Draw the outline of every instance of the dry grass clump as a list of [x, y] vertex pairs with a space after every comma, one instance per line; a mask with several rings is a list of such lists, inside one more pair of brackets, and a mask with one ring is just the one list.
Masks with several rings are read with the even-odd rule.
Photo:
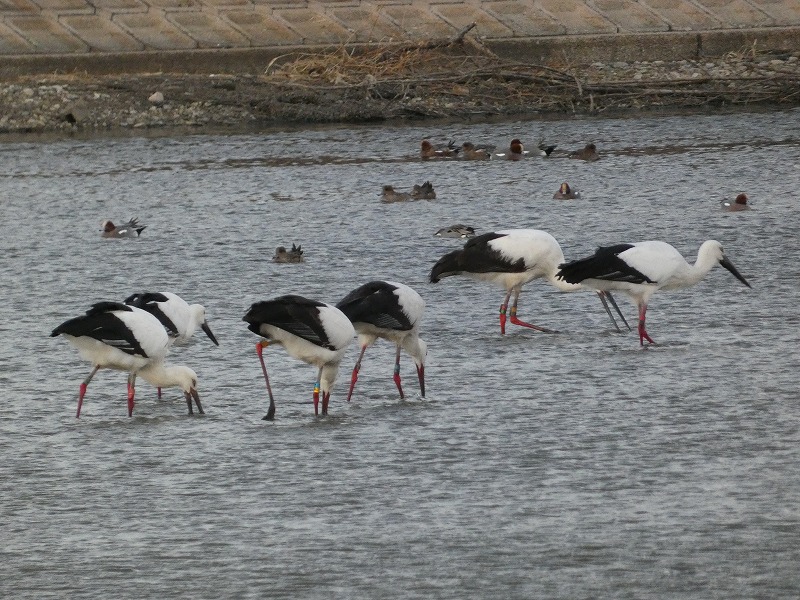
[[330, 86], [357, 86], [366, 83], [408, 81], [412, 79], [420, 81], [436, 81], [457, 79], [489, 68], [496, 61], [491, 56], [474, 52], [468, 52], [463, 48], [445, 48], [422, 45], [412, 46], [404, 45], [375, 48], [349, 49], [342, 47], [333, 52], [327, 53], [293, 55], [292, 60], [276, 65], [276, 58], [265, 71], [275, 81], [306, 83], [312, 82]]
[[[798, 73], [767, 72], [755, 69], [728, 75], [709, 73], [688, 78], [676, 78], [669, 73], [670, 66], [648, 66], [635, 77], [610, 77], [602, 72], [599, 81], [578, 65], [560, 64], [555, 67], [500, 59], [476, 41], [464, 36], [469, 27], [455, 38], [438, 43], [397, 45], [354, 49], [341, 48], [329, 53], [299, 54], [274, 60], [266, 69], [265, 79], [279, 86], [332, 91], [363, 88], [366, 98], [388, 101], [418, 99], [415, 111], [425, 114], [425, 104], [431, 105], [430, 116], [436, 116], [436, 101], [459, 96], [475, 100], [482, 106], [515, 105], [537, 111], [584, 112], [652, 106], [696, 106], [711, 104], [789, 103], [798, 96]], [[718, 60], [753, 64], [761, 56], [755, 46], [749, 46]]]
[[366, 98], [387, 101], [419, 101], [412, 112], [421, 116], [440, 116], [440, 105], [448, 102], [448, 98], [472, 98], [483, 107], [507, 103], [534, 106], [541, 105], [543, 90], [557, 90], [565, 84], [575, 87], [575, 80], [573, 76], [548, 67], [502, 60], [475, 42], [459, 39], [439, 43], [390, 46], [354, 50], [343, 48], [325, 54], [297, 54], [290, 61], [277, 65], [275, 60], [266, 70], [266, 79], [280, 86], [318, 90], [333, 90], [364, 89]]

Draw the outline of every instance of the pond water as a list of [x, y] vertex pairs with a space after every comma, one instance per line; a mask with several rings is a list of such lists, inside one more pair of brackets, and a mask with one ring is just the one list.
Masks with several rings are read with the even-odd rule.
[[[565, 598], [797, 598], [800, 593], [800, 414], [798, 410], [798, 198], [800, 184], [800, 110], [778, 112], [409, 126], [342, 127], [219, 135], [15, 141], [0, 144], [0, 385], [0, 500], [2, 504], [0, 591], [5, 598]], [[583, 256], [600, 244], [657, 239], [670, 242], [692, 262], [702, 241], [717, 238], [752, 290], [718, 267], [693, 289], [655, 294], [648, 312], [648, 332], [660, 344], [641, 350], [635, 333], [616, 334], [593, 293], [562, 294], [541, 280], [528, 284], [521, 295], [519, 317], [561, 332], [552, 336], [513, 326], [501, 337], [497, 313], [503, 290], [461, 277], [428, 284], [429, 269], [439, 257], [464, 241], [433, 237], [437, 228], [463, 222], [483, 232], [506, 228], [544, 228], [560, 241], [567, 259]], [[344, 401], [357, 346], [350, 346], [326, 418], [314, 418], [310, 399], [316, 370], [271, 347], [265, 353], [277, 402], [276, 421], [261, 421], [268, 405], [254, 342], [241, 318], [251, 303], [291, 292], [333, 303], [372, 278], [401, 281], [417, 289], [428, 304], [421, 334], [428, 344], [426, 399], [419, 396], [412, 361], [402, 358], [407, 400], [401, 401], [391, 380], [394, 349], [384, 341], [367, 351], [353, 402]], [[189, 417], [180, 391], [168, 390], [159, 402], [154, 389], [140, 381], [134, 418], [126, 417], [124, 372], [100, 371], [89, 388], [81, 419], [74, 419], [79, 384], [91, 369], [64, 339], [48, 337], [54, 327], [100, 300], [120, 300], [139, 290], [167, 290], [204, 305], [219, 348], [200, 335], [168, 358], [197, 370], [205, 417]], [[540, 138], [570, 151], [594, 140], [603, 158], [594, 164], [560, 158], [481, 162], [419, 161], [418, 146], [421, 138], [506, 144], [516, 136], [533, 149]], [[377, 196], [385, 183], [403, 191], [429, 179], [438, 193], [437, 200], [383, 205]], [[148, 226], [139, 240], [101, 240], [99, 222], [134, 217]], [[275, 246], [302, 244], [305, 264], [273, 264]], [[719, 201], [745, 191], [754, 209], [724, 214]], [[583, 192], [580, 201], [552, 200], [562, 180]], [[633, 324], [636, 308], [619, 294], [619, 304]]]

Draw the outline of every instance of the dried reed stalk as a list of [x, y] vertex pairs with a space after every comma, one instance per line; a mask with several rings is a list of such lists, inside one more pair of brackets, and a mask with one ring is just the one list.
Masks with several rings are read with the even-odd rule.
[[[791, 101], [798, 95], [797, 84], [800, 74], [776, 71], [732, 76], [705, 75], [693, 78], [610, 81], [591, 81], [581, 74], [580, 69], [569, 65], [561, 68], [504, 60], [464, 37], [471, 27], [455, 38], [441, 43], [391, 46], [355, 50], [342, 47], [333, 52], [321, 54], [297, 54], [292, 61], [276, 66], [272, 62], [263, 82], [278, 86], [335, 91], [363, 87], [369, 97], [382, 100], [406, 99], [410, 96], [478, 96], [486, 103], [529, 103], [539, 108], [578, 110], [582, 108], [592, 111], [623, 106], [635, 100], [655, 104], [718, 102], [738, 103]], [[742, 50], [741, 60], [750, 61], [756, 54], [755, 47]], [[439, 113], [438, 109], [415, 106], [411, 112]], [[469, 86], [466, 95], [463, 89], [455, 90], [454, 85]]]

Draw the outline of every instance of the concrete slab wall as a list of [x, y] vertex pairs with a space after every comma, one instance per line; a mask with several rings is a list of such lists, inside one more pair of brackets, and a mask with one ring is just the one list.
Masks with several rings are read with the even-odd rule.
[[800, 0], [0, 0], [0, 76], [25, 72], [185, 70], [189, 71], [258, 71], [273, 57], [300, 49], [443, 39], [457, 35], [467, 24], [477, 23], [470, 34], [498, 53], [519, 59], [537, 61], [565, 58], [582, 61], [611, 60], [677, 59], [716, 55], [756, 44], [758, 48], [790, 51], [800, 48]]

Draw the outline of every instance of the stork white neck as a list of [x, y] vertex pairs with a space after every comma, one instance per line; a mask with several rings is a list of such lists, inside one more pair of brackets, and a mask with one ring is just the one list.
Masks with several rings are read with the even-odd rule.
[[713, 240], [708, 240], [700, 246], [697, 257], [693, 265], [686, 262], [679, 267], [673, 275], [669, 283], [663, 286], [663, 289], [678, 289], [691, 286], [697, 283], [705, 277], [724, 257], [721, 244], [717, 241]]
[[195, 389], [197, 384], [197, 375], [192, 369], [182, 366], [166, 366], [161, 363], [155, 363], [148, 366], [138, 372], [138, 375], [156, 387], [179, 387], [185, 392]]
[[407, 336], [401, 343], [402, 348], [412, 357], [417, 367], [424, 366], [425, 360], [427, 353], [427, 345], [423, 340], [415, 336]]
[[323, 393], [329, 393], [338, 375], [339, 366], [338, 363], [334, 364], [328, 363], [322, 367], [320, 375], [320, 391]]
[[189, 326], [189, 335], [193, 334], [196, 329], [205, 322], [205, 309], [203, 305], [197, 304], [193, 304], [189, 306], [189, 308], [192, 316], [190, 325]]

